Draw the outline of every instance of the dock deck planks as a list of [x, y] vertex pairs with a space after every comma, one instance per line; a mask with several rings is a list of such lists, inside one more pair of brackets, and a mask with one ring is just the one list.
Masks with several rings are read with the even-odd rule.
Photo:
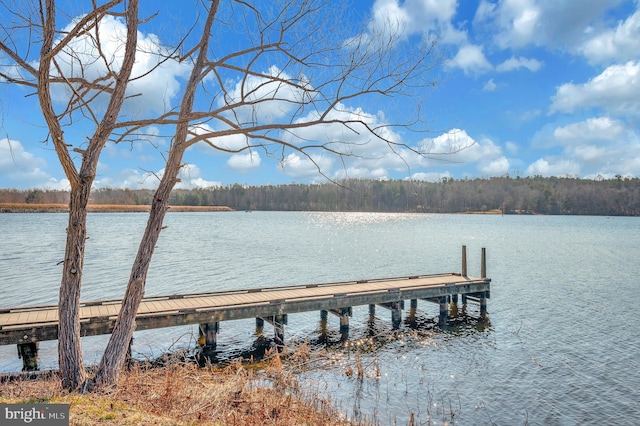
[[[244, 289], [206, 293], [197, 293], [147, 297], [141, 302], [136, 319], [137, 330], [256, 317], [262, 317], [317, 310], [328, 310], [361, 305], [387, 303], [410, 299], [426, 299], [456, 294], [475, 295], [490, 291], [490, 279], [469, 277], [456, 273], [400, 277], [251, 289]], [[9, 308], [0, 308], [0, 345], [14, 344], [57, 339], [58, 305]], [[82, 336], [108, 334], [112, 331], [120, 306], [120, 301], [116, 300], [83, 302], [80, 312]]]

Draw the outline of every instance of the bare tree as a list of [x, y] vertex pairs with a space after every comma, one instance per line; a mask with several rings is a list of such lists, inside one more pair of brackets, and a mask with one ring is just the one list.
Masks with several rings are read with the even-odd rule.
[[[414, 43], [411, 50], [397, 48], [402, 38], [398, 23], [392, 22], [379, 31], [364, 25], [360, 32], [341, 29], [340, 16], [349, 9], [338, 9], [328, 0], [285, 0], [266, 2], [244, 0], [198, 1], [193, 25], [172, 46], [153, 49], [138, 39], [144, 28], [155, 16], [140, 16], [138, 0], [93, 1], [84, 11], [63, 10], [70, 3], [42, 0], [38, 2], [2, 1], [2, 15], [0, 49], [6, 57], [0, 75], [7, 84], [26, 87], [36, 94], [48, 131], [47, 141], [54, 147], [70, 185], [70, 209], [59, 303], [59, 364], [64, 387], [71, 390], [114, 383], [124, 363], [127, 348], [136, 327], [135, 316], [145, 290], [146, 277], [167, 210], [170, 192], [178, 180], [185, 150], [197, 143], [232, 153], [259, 151], [285, 162], [292, 152], [312, 162], [323, 175], [318, 155], [329, 153], [342, 159], [361, 155], [361, 145], [377, 144], [399, 156], [428, 154], [399, 141], [393, 130], [397, 127], [412, 128], [420, 126], [420, 113], [403, 123], [383, 123], [353, 106], [358, 101], [405, 99], [434, 83], [428, 80], [429, 72], [440, 63], [432, 40]], [[159, 178], [146, 228], [135, 257], [119, 317], [94, 377], [88, 378], [81, 353], [79, 308], [87, 226], [87, 205], [101, 154], [107, 143], [139, 143], [152, 126], [171, 137], [164, 172]], [[137, 98], [146, 94], [140, 81], [151, 77], [169, 63], [186, 67], [189, 74], [177, 97], [159, 112], [144, 114], [134, 108]], [[127, 29], [115, 40], [106, 38], [103, 28], [114, 21]], [[324, 140], [312, 139], [309, 130], [320, 127], [326, 130]], [[151, 66], [139, 67], [141, 55], [155, 58]], [[224, 45], [220, 40], [235, 34], [235, 43]], [[87, 140], [71, 139], [64, 131], [76, 137], [83, 131]], [[108, 46], [118, 44], [115, 52]]]

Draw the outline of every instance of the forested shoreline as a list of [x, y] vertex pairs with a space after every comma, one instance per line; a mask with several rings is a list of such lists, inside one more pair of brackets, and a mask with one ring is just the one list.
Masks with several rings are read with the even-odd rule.
[[[506, 176], [483, 179], [471, 179], [459, 180], [444, 178], [438, 182], [395, 180], [380, 181], [376, 180], [350, 179], [338, 183], [250, 186], [235, 184], [226, 186], [187, 190], [175, 189], [171, 194], [170, 204], [174, 206], [226, 206], [235, 210], [291, 211], [352, 211], [397, 212], [458, 213], [499, 211], [509, 214], [587, 215], [640, 216], [640, 178], [623, 178], [590, 180], [573, 178], [540, 177], [514, 178]], [[154, 191], [105, 188], [92, 191], [90, 203], [96, 205], [106, 204], [117, 205], [150, 205]], [[53, 204], [68, 203], [69, 193], [64, 191], [0, 189], [0, 203]]]

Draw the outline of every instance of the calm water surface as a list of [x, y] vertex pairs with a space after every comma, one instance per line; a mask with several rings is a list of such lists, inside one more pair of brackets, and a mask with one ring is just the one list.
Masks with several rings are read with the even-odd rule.
[[[412, 412], [416, 424], [503, 425], [526, 424], [610, 424], [631, 425], [640, 424], [640, 316], [637, 304], [640, 297], [640, 218], [436, 215], [349, 213], [169, 213], [153, 262], [147, 285], [147, 295], [207, 291], [460, 270], [460, 246], [467, 245], [470, 275], [479, 275], [481, 247], [486, 247], [492, 287], [488, 319], [440, 330], [431, 325], [438, 313], [438, 306], [420, 301], [417, 317], [424, 325], [416, 330], [404, 325], [397, 334], [390, 329], [390, 314], [379, 307], [373, 331], [367, 325], [367, 307], [354, 308], [349, 348], [334, 344], [299, 376], [308, 388], [328, 392], [349, 418], [375, 420], [382, 424], [407, 424]], [[1, 214], [0, 219], [0, 307], [57, 303], [67, 217], [63, 214]], [[91, 214], [83, 290], [83, 300], [121, 297], [145, 222], [146, 214]], [[194, 345], [195, 326], [136, 333], [133, 352], [140, 358], [152, 358], [167, 350]], [[218, 342], [220, 352], [230, 357], [250, 347], [255, 338], [253, 320], [222, 322]], [[285, 337], [292, 342], [318, 339], [318, 312], [291, 315]], [[17, 371], [22, 367], [14, 346], [0, 347], [0, 372]], [[107, 339], [95, 336], [84, 340], [86, 361], [96, 363]], [[44, 368], [56, 368], [56, 342], [42, 342], [41, 363]], [[338, 319], [329, 317], [330, 339], [338, 340]], [[346, 375], [361, 362], [364, 378]], [[475, 316], [478, 307], [470, 305], [469, 312]]]

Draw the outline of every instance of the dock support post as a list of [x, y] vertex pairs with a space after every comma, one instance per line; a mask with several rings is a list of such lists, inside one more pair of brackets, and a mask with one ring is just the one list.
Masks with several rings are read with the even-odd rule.
[[452, 295], [451, 296], [451, 302], [449, 308], [449, 315], [452, 317], [457, 317], [458, 315], [458, 294], [454, 294]]
[[212, 323], [204, 323], [199, 325], [199, 331], [200, 337], [199, 341], [201, 345], [205, 351], [215, 349], [217, 344], [217, 334], [219, 330], [219, 322], [214, 322]]
[[482, 249], [481, 260], [481, 278], [485, 278], [487, 277], [486, 268], [486, 248], [483, 247]]
[[399, 300], [398, 302], [392, 302], [391, 304], [392, 318], [392, 327], [395, 331], [395, 329], [399, 329], [402, 319], [402, 304]]
[[485, 315], [487, 311], [487, 292], [482, 292], [480, 296], [480, 313], [481, 315]]
[[447, 296], [441, 296], [439, 299], [439, 305], [440, 309], [439, 316], [439, 325], [445, 325], [447, 320], [448, 315]]
[[321, 310], [320, 313], [321, 321], [322, 321], [326, 322], [328, 318], [328, 311], [326, 310]]
[[415, 327], [416, 325], [416, 313], [417, 309], [418, 301], [417, 299], [411, 299], [410, 302], [410, 308], [409, 313], [407, 319], [411, 327]]
[[284, 346], [284, 326], [287, 322], [287, 318], [286, 314], [279, 314], [274, 317], [274, 329], [275, 341], [276, 345], [280, 347]]
[[321, 342], [326, 343], [327, 341], [327, 327], [328, 311], [326, 310], [321, 310], [320, 313], [320, 328]]
[[22, 371], [39, 371], [38, 362], [39, 357], [38, 354], [39, 346], [39, 342], [29, 342], [27, 343], [18, 343], [17, 347], [18, 353], [19, 358], [21, 358], [23, 362], [23, 366]]
[[349, 317], [351, 314], [351, 308], [340, 308], [340, 325], [341, 341], [345, 341], [348, 340], [349, 332]]
[[257, 317], [256, 320], [256, 334], [261, 334], [263, 333], [264, 323], [264, 319]]
[[376, 305], [374, 304], [369, 304], [369, 313], [370, 319], [373, 319], [374, 315], [375, 317]]
[[464, 278], [465, 277], [468, 275], [467, 270], [467, 260], [466, 245], [463, 245], [462, 248], [462, 269], [461, 274]]

